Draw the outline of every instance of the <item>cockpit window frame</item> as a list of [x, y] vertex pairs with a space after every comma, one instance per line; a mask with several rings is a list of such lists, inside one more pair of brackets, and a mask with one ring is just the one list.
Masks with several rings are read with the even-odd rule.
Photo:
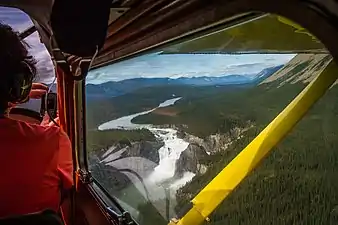
[[[108, 64], [112, 64], [117, 62], [121, 60], [124, 60], [128, 58], [132, 58], [151, 52], [155, 51], [161, 47], [165, 46], [163, 45], [156, 45], [154, 46], [149, 48], [143, 51], [137, 52], [133, 54], [110, 63]], [[337, 61], [338, 51], [338, 47], [333, 47], [334, 43], [328, 39], [324, 40], [324, 41], [319, 38], [322, 42], [328, 49], [336, 61]], [[331, 25], [332, 27], [332, 20], [328, 18], [324, 18], [329, 25], [331, 23], [330, 27]], [[184, 40], [184, 36], [175, 40], [177, 42]], [[290, 14], [286, 13], [283, 15], [283, 13], [279, 13], [279, 15], [285, 16], [285, 17], [289, 18], [290, 17], [286, 16]], [[309, 27], [307, 27], [311, 33], [317, 33], [319, 32], [315, 32]], [[332, 36], [338, 37], [338, 31]], [[84, 151], [87, 152], [87, 147], [85, 142], [85, 146]], [[89, 173], [88, 168], [80, 168], [85, 170]], [[321, 19], [323, 19], [322, 15], [318, 14], [315, 15], [321, 17]], [[307, 4], [308, 9], [312, 9], [309, 4], [308, 6]], [[293, 19], [297, 16], [293, 16], [295, 17], [289, 19], [292, 19], [296, 22], [299, 22]], [[271, 14], [275, 12], [275, 10], [271, 10]], [[84, 134], [82, 135], [86, 135], [86, 131], [84, 129]], [[318, 36], [322, 36], [325, 34], [321, 33], [322, 34]], [[203, 31], [207, 33], [207, 30]], [[209, 31], [212, 30], [211, 27]], [[273, 9], [273, 7], [270, 8]], [[82, 100], [85, 101], [85, 99]], [[169, 42], [172, 43], [174, 42]], [[86, 154], [81, 154], [84, 155]]]
[[37, 32], [37, 30], [35, 26], [33, 25], [29, 27], [25, 30], [23, 31], [19, 34], [19, 35], [22, 40], [28, 37], [36, 32]]

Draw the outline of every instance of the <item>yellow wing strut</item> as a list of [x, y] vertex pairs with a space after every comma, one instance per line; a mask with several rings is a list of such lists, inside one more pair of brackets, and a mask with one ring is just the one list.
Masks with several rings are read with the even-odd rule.
[[216, 208], [239, 184], [257, 165], [271, 150], [296, 124], [314, 104], [330, 87], [338, 77], [338, 65], [332, 60], [322, 73], [319, 74], [287, 107], [245, 148], [203, 189], [195, 197], [192, 201], [193, 206], [181, 219], [175, 222], [171, 222], [168, 224], [189, 225], [197, 225], [203, 223]]

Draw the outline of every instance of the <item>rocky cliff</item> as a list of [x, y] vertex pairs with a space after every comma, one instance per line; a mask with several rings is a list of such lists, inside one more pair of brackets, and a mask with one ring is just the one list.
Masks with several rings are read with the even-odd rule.
[[208, 156], [207, 152], [206, 152], [204, 147], [200, 145], [191, 143], [189, 145], [186, 150], [182, 152], [179, 158], [176, 162], [176, 167], [175, 176], [178, 177], [182, 177], [184, 173], [184, 172], [201, 173], [205, 173], [207, 169], [206, 166], [199, 162], [203, 159], [203, 158]]
[[[131, 184], [130, 175], [128, 171], [124, 171], [129, 169], [133, 173], [139, 174], [141, 176], [148, 173], [153, 170], [155, 166], [159, 164], [159, 155], [158, 150], [162, 147], [164, 143], [157, 140], [156, 141], [127, 142], [127, 141], [117, 143], [109, 148], [102, 149], [94, 152], [90, 152], [88, 157], [90, 170], [95, 178], [101, 182], [104, 187], [108, 188], [110, 193], [119, 194], [117, 193]], [[127, 161], [130, 165], [126, 164]], [[122, 167], [123, 171], [120, 171]], [[143, 159], [142, 162], [139, 160]]]
[[[144, 158], [153, 162], [157, 164], [159, 163], [159, 157], [158, 150], [165, 144], [161, 141], [158, 140], [154, 141], [144, 141], [136, 142], [122, 141], [108, 148], [106, 148], [96, 151], [92, 154], [91, 154], [95, 159], [95, 157], [100, 161], [107, 157], [109, 155], [117, 152], [121, 152], [118, 156], [118, 157], [115, 156], [113, 160], [117, 160], [122, 158], [133, 157], [139, 157]], [[109, 163], [109, 160], [104, 160]]]
[[224, 134], [217, 134], [211, 135], [204, 139], [195, 136], [184, 132], [180, 132], [179, 136], [186, 141], [190, 143], [187, 149], [181, 153], [180, 157], [176, 163], [176, 167], [175, 176], [181, 177], [185, 172], [191, 172], [197, 174], [201, 174], [206, 173], [207, 167], [204, 163], [208, 156], [216, 152], [221, 151], [226, 151], [228, 147], [233, 141], [242, 137], [243, 132], [247, 131], [253, 125], [249, 125], [245, 128], [239, 128], [237, 127], [228, 132]]
[[147, 159], [157, 164], [159, 163], [159, 155], [158, 151], [164, 144], [163, 142], [157, 141], [143, 141], [139, 142], [136, 142], [127, 147], [126, 151], [120, 156], [125, 157], [142, 157]]

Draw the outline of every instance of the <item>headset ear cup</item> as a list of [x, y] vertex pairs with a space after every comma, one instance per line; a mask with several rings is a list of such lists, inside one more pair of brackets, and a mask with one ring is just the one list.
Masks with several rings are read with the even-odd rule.
[[32, 86], [32, 74], [28, 73], [30, 74], [24, 74], [24, 78], [23, 81], [24, 81], [21, 86], [20, 93], [20, 100], [19, 98], [20, 103], [23, 103], [29, 100], [29, 96]]
[[13, 78], [11, 88], [9, 93], [10, 95], [10, 102], [16, 104], [24, 103], [25, 102], [29, 100], [29, 94], [31, 90], [33, 79], [33, 75], [32, 71], [30, 67], [27, 63], [23, 62], [21, 63], [22, 67], [20, 70], [21, 72], [14, 75]]

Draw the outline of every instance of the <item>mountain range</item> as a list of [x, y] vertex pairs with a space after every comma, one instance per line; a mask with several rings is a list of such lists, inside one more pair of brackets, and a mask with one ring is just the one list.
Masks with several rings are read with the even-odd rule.
[[283, 65], [278, 66], [266, 68], [257, 74], [239, 75], [230, 75], [214, 77], [203, 76], [201, 77], [182, 77], [174, 79], [172, 78], [138, 78], [130, 79], [119, 81], [110, 81], [105, 83], [99, 84], [86, 84], [86, 93], [88, 98], [103, 97], [114, 97], [122, 95], [133, 92], [139, 89], [150, 87], [163, 86], [176, 86], [180, 85], [199, 86], [216, 86], [229, 85], [248, 84], [255, 83], [257, 84], [265, 79], [283, 67]]

